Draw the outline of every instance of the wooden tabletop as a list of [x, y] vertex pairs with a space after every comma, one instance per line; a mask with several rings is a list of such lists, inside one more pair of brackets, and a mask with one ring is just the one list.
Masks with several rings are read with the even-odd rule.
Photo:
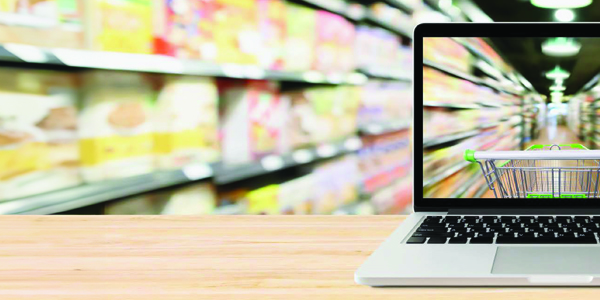
[[354, 284], [353, 273], [366, 258], [404, 219], [400, 216], [214, 216], [192, 217], [122, 216], [1, 216], [0, 221], [0, 299], [172, 299], [286, 299], [484, 299], [599, 299], [600, 288], [372, 288]]

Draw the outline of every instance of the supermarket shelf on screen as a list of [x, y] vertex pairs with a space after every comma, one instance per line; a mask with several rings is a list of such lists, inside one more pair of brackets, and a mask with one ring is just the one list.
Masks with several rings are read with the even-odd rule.
[[32, 214], [41, 215], [58, 213], [101, 203], [121, 198], [132, 196], [170, 187], [212, 178], [216, 184], [225, 184], [266, 174], [283, 169], [315, 162], [319, 160], [341, 156], [358, 150], [362, 147], [361, 140], [357, 137], [351, 137], [336, 143], [325, 143], [313, 148], [299, 149], [284, 155], [269, 155], [259, 161], [242, 165], [225, 166], [219, 163], [211, 164], [199, 164], [191, 165], [179, 170], [167, 171], [161, 171], [132, 177], [82, 185], [52, 192], [7, 201], [0, 203], [0, 214]]

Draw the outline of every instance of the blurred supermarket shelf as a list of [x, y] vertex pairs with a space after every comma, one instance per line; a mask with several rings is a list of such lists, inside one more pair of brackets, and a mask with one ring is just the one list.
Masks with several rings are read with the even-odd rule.
[[486, 79], [482, 79], [474, 76], [463, 71], [455, 69], [451, 67], [425, 59], [423, 61], [424, 65], [438, 70], [458, 78], [466, 80], [480, 85], [484, 85], [497, 90], [517, 95], [520, 95], [520, 92], [507, 87], [503, 87], [499, 82], [490, 78]]
[[413, 33], [411, 29], [392, 24], [388, 22], [382, 20], [374, 15], [369, 11], [368, 10], [365, 14], [365, 15], [363, 20], [367, 21], [378, 26], [388, 30], [399, 35], [407, 37], [412, 39], [412, 35]]
[[0, 61], [18, 63], [29, 63], [72, 68], [114, 70], [170, 74], [178, 74], [246, 79], [264, 79], [277, 81], [298, 82], [321, 84], [338, 84], [361, 85], [367, 82], [369, 77], [381, 79], [404, 81], [411, 81], [412, 74], [403, 70], [397, 71], [379, 68], [371, 68], [357, 72], [338, 72], [326, 73], [315, 71], [294, 72], [267, 70], [258, 66], [227, 64], [218, 64], [196, 60], [180, 59], [168, 56], [95, 51], [71, 49], [51, 49], [19, 44], [2, 44], [0, 48]]
[[300, 149], [294, 151], [288, 154], [280, 155], [270, 155], [263, 158], [259, 161], [241, 165], [226, 165], [220, 164], [215, 167], [214, 183], [219, 184], [226, 184], [270, 173], [279, 170], [309, 163], [322, 159], [340, 156], [346, 154], [359, 150], [363, 146], [359, 137], [352, 137], [337, 143], [326, 143], [314, 148]]
[[448, 108], [469, 109], [478, 109], [483, 107], [477, 104], [468, 104], [448, 103], [443, 103], [431, 101], [424, 101], [423, 105], [427, 107], [439, 107]]
[[395, 70], [390, 68], [372, 67], [364, 68], [359, 69], [359, 72], [373, 78], [388, 79], [392, 80], [405, 81], [409, 82], [412, 81], [412, 70], [407, 71], [405, 70]]
[[[399, 35], [413, 39], [412, 38], [412, 28], [406, 28], [392, 24], [375, 16], [369, 9], [359, 4], [349, 4], [343, 1], [335, 0], [296, 0], [299, 2], [303, 3], [331, 12], [342, 16], [353, 21], [364, 21], [385, 29]], [[397, 0], [387, 0], [388, 4], [406, 11], [411, 11], [413, 10], [401, 1]]]
[[399, 0], [384, 0], [384, 2], [405, 12], [411, 14], [414, 12], [415, 8], [410, 4], [405, 1]]
[[258, 162], [243, 165], [225, 166], [219, 163], [211, 165], [204, 164], [192, 165], [180, 170], [156, 172], [149, 174], [126, 178], [82, 185], [75, 187], [34, 196], [11, 200], [0, 203], [0, 214], [33, 214], [37, 215], [54, 214], [135, 195], [141, 194], [165, 188], [206, 179], [213, 177], [215, 184], [225, 184], [249, 178], [266, 174], [282, 169], [301, 165], [328, 158], [336, 157], [359, 150], [362, 145], [361, 140], [357, 137], [352, 137], [337, 143], [326, 143], [314, 148], [296, 150], [286, 155], [268, 155]]
[[473, 129], [475, 130], [464, 131], [448, 134], [441, 136], [428, 138], [424, 139], [423, 147], [425, 148], [443, 144], [446, 143], [474, 136], [480, 133], [480, 129]]
[[209, 178], [213, 175], [213, 169], [210, 165], [200, 164], [187, 167], [181, 170], [157, 172], [133, 177], [88, 184], [34, 196], [12, 200], [0, 203], [0, 214], [28, 214], [41, 215], [58, 213], [130, 196], [144, 193], [168, 187], [201, 180]]
[[398, 121], [400, 122], [386, 123], [375, 123], [366, 125], [359, 128], [359, 133], [362, 135], [379, 135], [398, 131], [408, 129], [410, 128], [410, 121]]
[[423, 183], [423, 187], [427, 187], [435, 184], [445, 179], [451, 175], [452, 175], [465, 168], [471, 163], [466, 161], [462, 161], [454, 165], [452, 165], [440, 172], [439, 172], [435, 175], [429, 178], [426, 178]]

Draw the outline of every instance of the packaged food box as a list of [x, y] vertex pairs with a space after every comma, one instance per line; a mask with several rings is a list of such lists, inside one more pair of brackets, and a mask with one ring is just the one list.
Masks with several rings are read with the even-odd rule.
[[281, 99], [282, 104], [288, 107], [287, 117], [284, 119], [284, 123], [282, 129], [282, 139], [281, 152], [286, 153], [292, 149], [310, 146], [315, 140], [314, 136], [319, 129], [317, 121], [318, 116], [313, 108], [312, 104], [309, 100], [305, 90], [296, 90], [282, 93]]
[[216, 5], [215, 0], [157, 0], [154, 7], [155, 49], [155, 53], [169, 55], [182, 58], [197, 59], [212, 61], [216, 60], [217, 52], [217, 47], [214, 41], [214, 31], [213, 29]]
[[136, 73], [100, 71], [94, 71], [84, 75], [85, 84], [79, 126], [80, 146], [82, 165], [82, 175], [86, 181], [97, 181], [149, 173], [154, 170], [154, 143], [152, 115], [152, 107], [155, 95], [154, 91], [144, 74]]
[[179, 168], [194, 163], [210, 163], [219, 159], [218, 127], [218, 92], [214, 79], [189, 76], [171, 76], [167, 78], [158, 96], [154, 112], [155, 144], [155, 151], [158, 156], [158, 164], [161, 169]]
[[220, 105], [221, 114], [222, 150], [223, 161], [227, 164], [234, 164], [247, 163], [274, 152], [279, 142], [281, 126], [283, 119], [280, 103], [277, 83], [266, 81], [237, 81], [226, 80], [218, 82], [222, 101]]
[[201, 183], [197, 184], [194, 184], [190, 186], [178, 189], [171, 193], [167, 202], [160, 212], [161, 215], [205, 215], [212, 214], [216, 206], [216, 195], [213, 186], [207, 183]]
[[81, 182], [78, 172], [79, 162], [79, 154], [77, 144], [77, 112], [73, 77], [68, 74], [53, 72], [5, 69], [0, 72], [0, 130], [0, 200], [18, 198], [73, 186]]
[[249, 65], [254, 65], [258, 64], [258, 55], [261, 49], [260, 45], [261, 43], [258, 21], [257, 0], [216, 0], [216, 9], [215, 13], [219, 17], [216, 17], [213, 29], [215, 41], [218, 50], [217, 55], [217, 62], [221, 63], [225, 63]]
[[247, 194], [248, 206], [248, 214], [278, 214], [279, 212], [278, 198], [279, 190], [279, 185], [273, 184], [251, 191]]
[[315, 60], [315, 54], [317, 23], [317, 14], [315, 10], [304, 6], [287, 2], [285, 16], [286, 23], [285, 62], [285, 69], [289, 71], [303, 71], [310, 70]]
[[260, 66], [268, 69], [279, 70], [283, 69], [284, 65], [284, 52], [286, 33], [286, 6], [284, 1], [280, 0], [257, 0], [258, 10], [259, 18], [258, 16], [260, 34], [262, 42], [261, 49], [258, 57]]
[[0, 14], [10, 22], [0, 24], [0, 43], [7, 43], [24, 44], [52, 48], [58, 47], [63, 48], [74, 48], [79, 49], [85, 47], [84, 38], [84, 33], [82, 24], [84, 8], [83, 7], [83, 0], [6, 0], [0, 2]]
[[343, 17], [326, 11], [318, 11], [316, 19], [316, 28], [317, 32], [316, 37], [315, 54], [313, 66], [313, 69], [324, 72], [330, 72], [335, 71], [338, 58], [338, 38], [337, 34], [340, 34], [340, 25], [343, 21]]
[[85, 2], [85, 17], [86, 44], [88, 48], [93, 50], [145, 54], [152, 54], [154, 49], [153, 24], [153, 0], [89, 0]]

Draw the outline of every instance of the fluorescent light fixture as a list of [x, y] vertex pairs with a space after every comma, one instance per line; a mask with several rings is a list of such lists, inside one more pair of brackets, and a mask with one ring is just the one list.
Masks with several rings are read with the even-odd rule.
[[574, 12], [572, 10], [566, 9], [558, 9], [557, 11], [556, 9], [555, 16], [556, 20], [562, 22], [570, 22], [574, 20], [575, 16]]
[[570, 73], [562, 69], [558, 66], [557, 65], [554, 69], [546, 73], [546, 77], [549, 79], [565, 79], [569, 77], [570, 75]]
[[552, 56], [562, 57], [571, 56], [578, 54], [582, 45], [572, 38], [558, 37], [557, 38], [547, 39], [542, 45], [542, 52], [547, 55]]
[[560, 78], [559, 78], [555, 79], [556, 86], [557, 85], [562, 85], [564, 83], [564, 79]]
[[554, 98], [559, 97], [561, 97], [565, 94], [561, 92], [552, 92], [550, 95]]
[[563, 86], [553, 85], [555, 86], [551, 86], [550, 89], [552, 91], [563, 91], [567, 88]]
[[531, 4], [538, 7], [543, 8], [553, 9], [568, 8], [579, 8], [587, 6], [591, 4], [593, 0], [531, 0]]

